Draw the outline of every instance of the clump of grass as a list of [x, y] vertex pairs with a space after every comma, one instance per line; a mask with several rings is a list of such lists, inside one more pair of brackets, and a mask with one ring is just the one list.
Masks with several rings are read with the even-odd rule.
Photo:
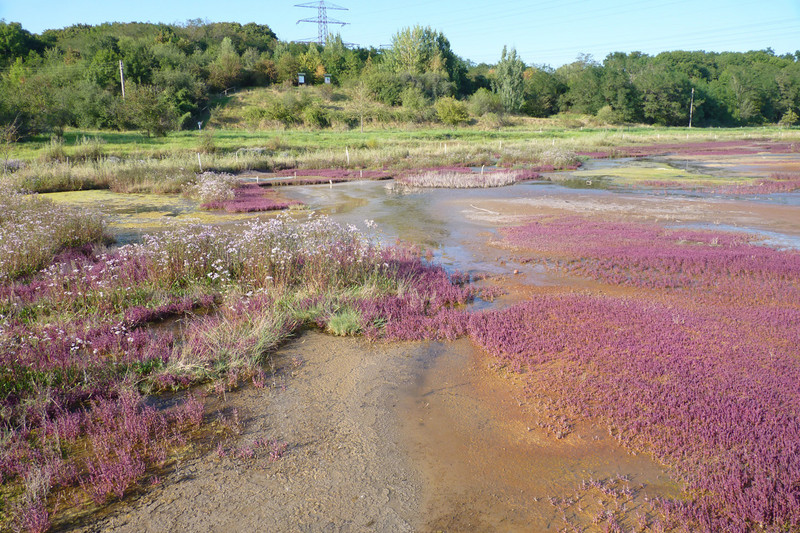
[[198, 149], [201, 153], [209, 154], [213, 154], [217, 151], [217, 147], [214, 138], [214, 129], [208, 128], [201, 132], [199, 140]]
[[67, 156], [64, 147], [63, 139], [58, 137], [51, 137], [50, 141], [44, 147], [39, 154], [38, 159], [43, 162], [52, 162], [56, 161], [61, 162], [66, 160]]
[[361, 330], [362, 316], [357, 310], [347, 308], [339, 311], [332, 315], [328, 320], [326, 330], [336, 336], [346, 336], [359, 334]]
[[48, 162], [34, 161], [9, 176], [9, 182], [18, 190], [42, 193], [94, 189], [110, 189], [116, 192], [129, 193], [179, 193], [187, 182], [194, 178], [198, 166], [195, 158], [174, 156], [166, 159], [125, 159], [107, 158], [96, 161], [78, 164], [74, 162], [58, 161]]
[[107, 142], [100, 137], [90, 137], [82, 136], [77, 146], [73, 152], [73, 156], [75, 160], [84, 161], [98, 161], [102, 159], [104, 154], [103, 146]]

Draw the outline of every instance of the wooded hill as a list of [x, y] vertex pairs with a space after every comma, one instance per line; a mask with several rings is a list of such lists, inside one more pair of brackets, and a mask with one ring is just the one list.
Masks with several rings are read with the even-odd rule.
[[[159, 135], [174, 129], [195, 127], [195, 120], [206, 118], [226, 89], [273, 86], [288, 88], [297, 84], [297, 73], [304, 72], [306, 84], [322, 84], [327, 73], [351, 100], [366, 99], [409, 111], [409, 120], [458, 123], [491, 115], [516, 114], [542, 117], [568, 112], [595, 115], [600, 122], [687, 125], [694, 88], [693, 126], [731, 126], [776, 123], [794, 125], [800, 111], [800, 52], [779, 56], [770, 49], [743, 53], [691, 51], [672, 51], [652, 56], [638, 52], [609, 54], [600, 64], [587, 55], [559, 68], [525, 64], [513, 49], [498, 51], [498, 64], [476, 64], [455, 55], [443, 33], [424, 27], [405, 28], [394, 35], [390, 49], [347, 48], [337, 35], [323, 46], [280, 41], [268, 26], [256, 24], [210, 23], [192, 19], [183, 24], [109, 23], [96, 26], [78, 25], [33, 35], [18, 24], [0, 21], [0, 125], [13, 125], [20, 134], [49, 132], [60, 135], [65, 127], [136, 129]], [[309, 100], [295, 99], [291, 105], [278, 98], [262, 109], [263, 118], [288, 125], [328, 126], [327, 111]], [[120, 60], [125, 68], [125, 99], [120, 82]]]

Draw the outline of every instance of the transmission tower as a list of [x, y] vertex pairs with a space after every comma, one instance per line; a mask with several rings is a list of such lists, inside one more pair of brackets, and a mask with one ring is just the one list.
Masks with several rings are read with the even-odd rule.
[[[317, 42], [323, 46], [326, 42], [329, 34], [328, 29], [328, 24], [337, 24], [343, 26], [349, 24], [332, 18], [327, 17], [327, 10], [347, 10], [349, 9], [321, 0], [317, 2], [309, 2], [295, 5], [295, 7], [312, 8], [317, 9], [317, 18], [309, 18], [298, 20], [297, 24], [302, 22], [317, 23], [318, 27], [318, 33]], [[308, 39], [309, 43], [314, 41], [312, 39]]]

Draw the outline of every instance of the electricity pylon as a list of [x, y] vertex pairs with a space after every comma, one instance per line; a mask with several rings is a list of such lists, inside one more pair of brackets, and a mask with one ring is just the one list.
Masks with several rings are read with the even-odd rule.
[[343, 26], [348, 24], [348, 23], [327, 17], [327, 10], [347, 10], [349, 9], [321, 0], [317, 2], [309, 2], [295, 5], [295, 7], [312, 8], [316, 8], [318, 11], [317, 19], [309, 18], [298, 20], [297, 24], [303, 22], [318, 23], [318, 36], [317, 41], [320, 45], [324, 45], [329, 37], [328, 24], [337, 24]]

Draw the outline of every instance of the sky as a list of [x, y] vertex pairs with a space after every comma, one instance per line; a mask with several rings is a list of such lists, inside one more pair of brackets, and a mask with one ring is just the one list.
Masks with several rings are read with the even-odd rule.
[[[640, 51], [651, 55], [670, 50], [743, 51], [771, 48], [778, 54], [800, 51], [800, 0], [414, 0], [389, 2], [381, 0], [337, 0], [335, 4], [348, 10], [328, 10], [327, 17], [349, 23], [343, 26], [329, 24], [330, 33], [340, 33], [344, 41], [366, 47], [390, 46], [394, 34], [402, 28], [416, 25], [429, 26], [445, 34], [457, 56], [476, 62], [497, 63], [504, 46], [513, 47], [527, 64], [557, 67], [572, 62], [581, 54], [589, 54], [601, 62], [610, 53]], [[0, 19], [21, 23], [26, 30], [35, 33], [80, 23], [127, 22], [180, 23], [197, 18], [213, 22], [254, 22], [268, 25], [281, 40], [317, 39], [317, 23], [296, 23], [300, 19], [317, 17], [317, 9], [295, 7], [301, 0], [227, 0], [223, 2], [202, 0], [140, 0], [133, 2], [74, 0], [0, 0]]]

